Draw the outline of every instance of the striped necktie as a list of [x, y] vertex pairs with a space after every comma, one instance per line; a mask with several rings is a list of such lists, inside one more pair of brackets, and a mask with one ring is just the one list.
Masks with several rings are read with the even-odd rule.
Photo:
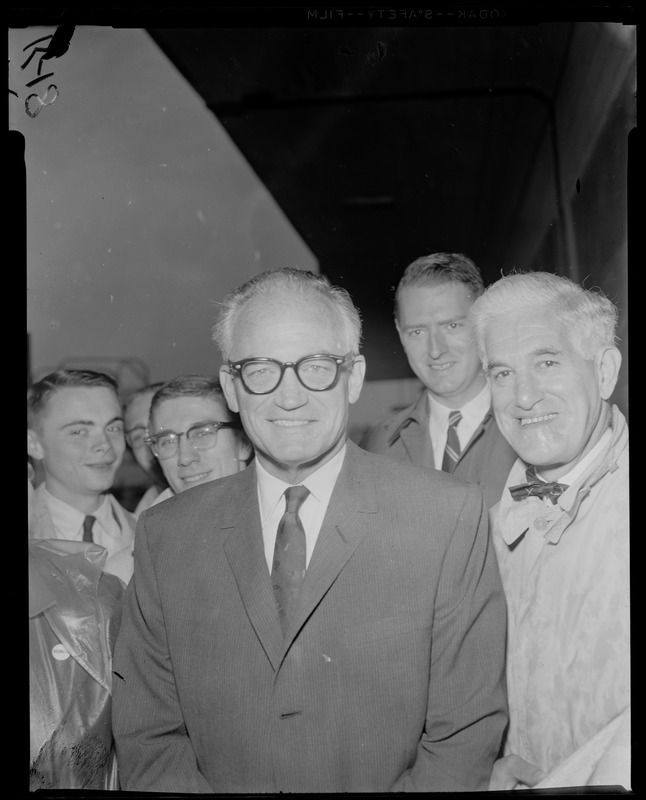
[[83, 542], [93, 542], [92, 529], [96, 518], [92, 515], [88, 515], [84, 518], [83, 527]]
[[456, 428], [462, 418], [461, 412], [458, 410], [449, 412], [449, 425], [447, 433], [447, 440], [442, 463], [442, 471], [452, 473], [461, 454], [460, 444]]
[[286, 508], [278, 526], [271, 577], [282, 626], [285, 632], [290, 614], [302, 584], [306, 569], [306, 542], [304, 529], [298, 514], [299, 508], [310, 493], [306, 486], [290, 486], [285, 492]]

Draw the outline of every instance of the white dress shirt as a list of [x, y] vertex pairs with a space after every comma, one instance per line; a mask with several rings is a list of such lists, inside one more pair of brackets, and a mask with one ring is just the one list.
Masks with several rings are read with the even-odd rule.
[[[309, 564], [335, 484], [341, 469], [346, 449], [345, 445], [335, 456], [297, 485], [305, 485], [310, 493], [301, 506], [298, 514], [306, 535], [306, 566]], [[286, 507], [284, 493], [291, 485], [271, 475], [256, 458], [256, 466], [258, 486], [258, 496], [266, 561], [270, 572], [272, 567], [277, 529]]]
[[[129, 520], [127, 511], [119, 506], [115, 498], [109, 494], [105, 494], [101, 505], [92, 514], [95, 518], [92, 530], [93, 541], [107, 550], [108, 555], [105, 567], [106, 571], [115, 574], [127, 583], [132, 575], [133, 565], [132, 551], [134, 544], [134, 521]], [[33, 493], [40, 497], [50, 516], [56, 538], [77, 541], [83, 541], [83, 524], [86, 514], [71, 506], [50, 493], [42, 483]], [[35, 534], [32, 538], [43, 538], [42, 535]]]
[[[474, 398], [466, 403], [459, 409], [462, 414], [462, 418], [456, 428], [461, 450], [463, 451], [491, 407], [491, 389], [486, 383], [480, 393]], [[429, 405], [429, 431], [433, 449], [435, 467], [441, 470], [447, 439], [449, 415], [454, 409], [446, 407], [428, 393]]]

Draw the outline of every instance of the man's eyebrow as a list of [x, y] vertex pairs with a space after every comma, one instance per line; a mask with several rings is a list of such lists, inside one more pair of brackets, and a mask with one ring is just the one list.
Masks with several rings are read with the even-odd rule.
[[500, 361], [491, 361], [487, 363], [486, 370], [490, 370], [498, 368], [502, 368], [507, 366], [504, 362]]
[[[534, 357], [546, 355], [553, 356], [557, 356], [562, 354], [564, 350], [554, 347], [542, 347], [528, 353], [530, 357]], [[490, 370], [496, 368], [509, 368], [508, 365], [501, 361], [492, 361], [487, 363], [487, 369]]]
[[531, 352], [531, 355], [535, 356], [548, 355], [558, 355], [562, 354], [563, 350], [555, 347], [543, 347]]
[[[467, 318], [467, 314], [461, 314], [440, 319], [435, 322], [430, 324], [436, 324], [441, 325], [453, 322], [464, 320]], [[421, 322], [417, 324], [413, 323], [404, 325], [403, 328], [404, 330], [421, 328], [428, 327], [428, 322]]]
[[[81, 425], [92, 427], [97, 425], [93, 420], [85, 420], [81, 419], [72, 421], [61, 426], [61, 430], [71, 427]], [[106, 423], [106, 425], [110, 425], [116, 422], [123, 422], [123, 416], [116, 416]]]
[[467, 318], [467, 314], [459, 314], [454, 316], [448, 317], [444, 319], [440, 319], [437, 324], [444, 324], [452, 322], [465, 320]]

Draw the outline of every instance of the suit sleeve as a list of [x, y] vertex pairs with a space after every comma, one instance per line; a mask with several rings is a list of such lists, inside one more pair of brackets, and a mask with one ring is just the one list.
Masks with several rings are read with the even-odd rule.
[[458, 517], [443, 562], [435, 607], [429, 692], [425, 727], [413, 765], [395, 782], [392, 791], [444, 791], [487, 790], [492, 767], [499, 750], [508, 718], [505, 676], [506, 607], [495, 555], [489, 535], [487, 515], [480, 490], [472, 486]]
[[113, 666], [113, 725], [121, 789], [143, 791], [209, 793], [213, 791], [200, 771], [187, 733], [178, 699], [164, 625], [163, 610], [157, 587], [157, 581], [146, 528], [147, 521], [145, 513], [138, 523], [135, 545], [135, 573], [128, 586], [125, 597], [120, 630], [116, 645]]

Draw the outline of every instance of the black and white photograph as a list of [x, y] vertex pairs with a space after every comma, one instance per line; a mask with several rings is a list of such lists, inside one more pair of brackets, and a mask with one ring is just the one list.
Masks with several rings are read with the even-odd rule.
[[26, 278], [28, 428], [29, 778], [12, 769], [17, 787], [46, 798], [111, 791], [156, 796], [424, 792], [639, 794], [632, 768], [631, 547], [629, 479], [628, 277], [637, 269], [637, 18], [635, 6], [475, 6], [453, 3], [437, 6], [38, 9], [10, 9], [8, 34], [10, 230], [13, 258]]

